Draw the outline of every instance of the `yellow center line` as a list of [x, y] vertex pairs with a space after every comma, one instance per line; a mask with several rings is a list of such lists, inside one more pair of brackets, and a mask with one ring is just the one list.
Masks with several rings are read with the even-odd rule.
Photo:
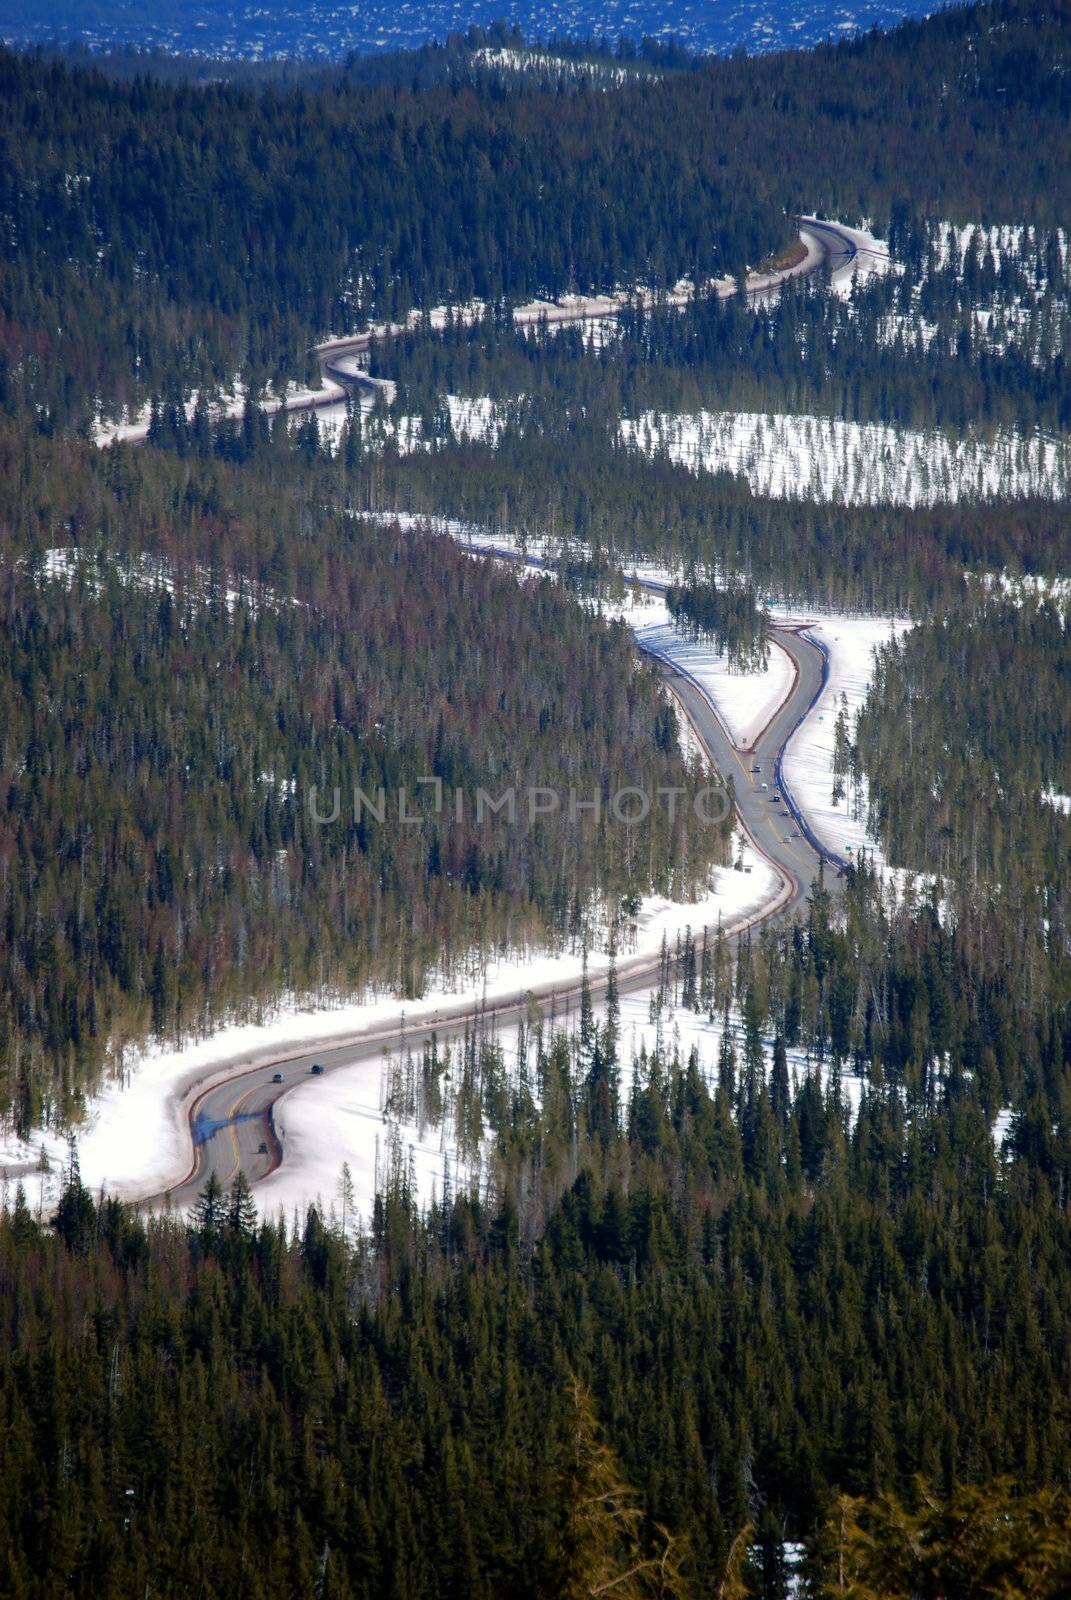
[[[241, 1163], [241, 1157], [236, 1128], [232, 1124], [228, 1129], [230, 1136], [234, 1159], [234, 1163], [224, 1183], [229, 1184], [236, 1176]], [[258, 1083], [245, 1090], [232, 1104], [228, 1113], [228, 1122], [238, 1114], [239, 1109], [262, 1085]]]

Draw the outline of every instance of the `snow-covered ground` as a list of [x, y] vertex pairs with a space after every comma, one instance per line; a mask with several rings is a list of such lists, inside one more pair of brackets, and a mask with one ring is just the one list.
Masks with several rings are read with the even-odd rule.
[[998, 1111], [991, 1129], [991, 1136], [993, 1141], [994, 1149], [998, 1156], [1004, 1156], [1004, 1146], [1011, 1132], [1015, 1114], [1013, 1107], [1009, 1105], [1002, 1108]]
[[715, 653], [709, 645], [684, 638], [673, 625], [663, 599], [648, 592], [633, 592], [623, 602], [601, 603], [602, 614], [618, 617], [629, 625], [642, 649], [669, 661], [684, 671], [706, 691], [734, 742], [744, 750], [752, 744], [791, 690], [793, 675], [792, 661], [775, 639], [771, 643], [765, 667], [743, 673], [734, 669], [726, 655]]
[[787, 653], [776, 641], [771, 642], [766, 666], [749, 672], [736, 672], [731, 666], [727, 656], [715, 654], [707, 647], [682, 637], [668, 619], [662, 623], [649, 622], [633, 628], [642, 648], [658, 655], [685, 671], [706, 691], [734, 742], [742, 749], [750, 747], [791, 690], [793, 679], [793, 665]]
[[481, 67], [542, 79], [561, 80], [583, 79], [596, 88], [609, 89], [630, 82], [659, 80], [663, 74], [647, 68], [623, 67], [606, 60], [587, 60], [561, 56], [537, 49], [518, 47], [484, 47], [473, 52], [472, 62]]
[[1071, 449], [1066, 439], [1031, 437], [1003, 428], [991, 438], [971, 434], [959, 440], [939, 431], [921, 431], [814, 416], [782, 413], [704, 412], [688, 415], [649, 412], [621, 423], [622, 438], [647, 457], [665, 456], [696, 471], [742, 473], [755, 494], [775, 498], [843, 503], [924, 505], [1012, 496], [1063, 499], [1071, 490]]
[[[899, 297], [899, 309], [882, 319], [878, 332], [879, 343], [929, 348], [938, 337], [946, 353], [955, 356], [963, 330], [969, 327], [973, 347], [1002, 354], [1013, 350], [1038, 368], [1047, 368], [1061, 356], [1065, 358], [1071, 283], [1071, 253], [1066, 229], [1045, 230], [1019, 224], [952, 224], [946, 221], [926, 226], [921, 249], [913, 263], [910, 294]], [[939, 280], [937, 295], [931, 293], [935, 280]]]
[[[331, 403], [344, 403], [348, 390], [338, 383], [327, 383], [322, 388], [314, 389], [291, 384], [282, 398], [267, 395], [260, 401], [260, 409], [268, 417], [281, 410], [300, 413], [312, 407], [326, 407]], [[150, 426], [151, 406], [145, 403], [135, 415], [125, 415], [122, 421], [107, 421], [99, 416], [91, 428], [92, 441], [102, 448], [117, 443], [142, 441], [147, 438]], [[243, 386], [236, 382], [230, 394], [218, 396], [209, 402], [209, 416], [214, 421], [239, 418], [244, 414], [246, 398]], [[200, 395], [193, 390], [184, 407], [187, 421], [193, 421]], [[361, 396], [361, 404], [370, 408], [374, 395]]]
[[[496, 445], [516, 406], [513, 402], [496, 400], [490, 397], [473, 397], [445, 395], [439, 408], [444, 422], [448, 417], [450, 431], [456, 440], [479, 442]], [[392, 440], [402, 456], [428, 447], [431, 442], [420, 416], [386, 416], [381, 422], [372, 424], [367, 435], [369, 442]], [[316, 405], [316, 418], [323, 442], [334, 450], [349, 412], [344, 390], [333, 402]], [[372, 397], [361, 393], [362, 412], [369, 412], [374, 402]], [[303, 420], [302, 411], [292, 407], [292, 426], [297, 427]]]
[[[42, 552], [37, 570], [41, 582], [60, 582], [70, 586], [78, 578], [82, 579], [88, 592], [97, 597], [103, 591], [106, 560], [107, 575], [115, 578], [125, 587], [151, 594], [163, 590], [173, 596], [180, 594], [175, 570], [167, 560], [149, 552], [142, 552], [123, 559], [91, 554], [76, 546], [50, 548]], [[261, 607], [273, 612], [298, 605], [297, 601], [265, 588], [256, 588], [238, 579], [238, 585], [219, 586], [208, 569], [198, 567], [184, 573], [181, 600], [202, 605], [222, 602], [230, 613], [240, 604], [255, 613]]]
[[844, 858], [865, 851], [879, 870], [888, 866], [880, 847], [866, 832], [867, 797], [864, 780], [860, 788], [834, 801], [834, 742], [838, 713], [844, 709], [849, 740], [854, 736], [854, 726], [873, 677], [876, 649], [909, 626], [895, 619], [830, 615], [813, 622], [810, 631], [828, 650], [828, 678], [816, 707], [788, 743], [782, 767], [787, 787], [823, 845]]
[[[366, 1218], [378, 1175], [381, 1182], [389, 1162], [412, 1171], [422, 1204], [441, 1194], [448, 1171], [453, 1187], [481, 1180], [481, 1160], [459, 1161], [449, 1119], [438, 1127], [395, 1121], [383, 1115], [383, 1075], [374, 1066], [341, 1070], [318, 1082], [304, 1081], [280, 1104], [277, 1120], [286, 1141], [286, 1162], [255, 1190], [263, 1214], [300, 1215], [311, 1199], [337, 1210], [342, 1163], [349, 1167], [357, 1211]], [[653, 989], [620, 996], [619, 1029], [623, 1097], [627, 1099], [634, 1069], [641, 1073], [653, 1052], [676, 1051], [683, 1061], [695, 1050], [700, 1073], [707, 1083], [715, 1083], [724, 1027], [720, 1013], [713, 1020], [680, 1004], [680, 996], [667, 995], [661, 1011], [652, 1006]], [[579, 1022], [578, 1003], [540, 1006], [543, 1031], [574, 1032]], [[522, 1042], [518, 1026], [495, 1027], [490, 1035], [502, 1051], [507, 1072], [515, 1071]], [[789, 1073], [799, 1080], [818, 1066], [801, 1050], [788, 1051]], [[863, 1086], [859, 1080], [845, 1076], [841, 1091], [852, 1110], [858, 1105]], [[733, 1010], [729, 1026], [739, 1061], [743, 1055], [744, 1032], [741, 1017]], [[684, 924], [701, 945], [698, 923], [694, 918]], [[772, 1058], [772, 1039], [764, 1038], [767, 1069]], [[601, 1002], [594, 1006], [595, 1019], [602, 1022], [606, 1010]]]
[[[283, 1164], [253, 1191], [263, 1215], [292, 1214], [319, 1198], [328, 1205], [338, 1193], [342, 1164], [350, 1170], [357, 1210], [367, 1221], [378, 1177], [382, 1180], [392, 1143], [412, 1171], [421, 1203], [441, 1194], [448, 1169], [455, 1183], [479, 1177], [479, 1162], [461, 1163], [449, 1121], [434, 1129], [384, 1116], [384, 1070], [378, 1061], [340, 1069], [321, 1079], [303, 1081], [277, 1104], [276, 1125], [286, 1149]], [[754, 914], [777, 890], [777, 875], [746, 840], [737, 840], [733, 854], [745, 869], [723, 868], [713, 871], [711, 892], [694, 904], [679, 904], [652, 897], [641, 910], [636, 953], [658, 954], [664, 936], [671, 953], [688, 928], [701, 941], [702, 928], [730, 928], [737, 919]], [[689, 1011], [652, 1022], [650, 989], [621, 997], [621, 1038], [623, 1055], [674, 1042], [674, 1025], [685, 1053], [698, 1042], [710, 1070], [714, 1070], [722, 1028]], [[497, 962], [487, 968], [486, 996], [515, 991], [522, 983], [535, 989], [578, 981], [583, 968], [583, 957], [569, 955], [522, 962]], [[571, 1030], [579, 1020], [578, 1003], [543, 1000], [538, 1006], [547, 1026]], [[494, 1031], [507, 1057], [517, 1049], [520, 1030], [514, 1025]], [[587, 970], [594, 977], [608, 970], [609, 954], [603, 949], [588, 953]], [[417, 1010], [407, 1008], [407, 1020], [417, 1021]]]
[[[946, 220], [931, 225], [930, 231], [937, 270], [951, 266], [961, 272], [968, 253], [976, 250], [981, 258], [991, 254], [997, 272], [1006, 259], [1016, 264], [1030, 261], [1034, 254], [1048, 242], [1049, 235], [1034, 227], [1021, 224], [990, 224], [980, 223], [954, 224]], [[1067, 231], [1061, 227], [1052, 233], [1063, 275], [1071, 275], [1071, 255]]]
[[1001, 598], [1018, 605], [1030, 602], [1048, 602], [1066, 605], [1071, 599], [1071, 578], [1036, 574], [1010, 574], [1005, 570], [998, 573], [986, 572], [976, 576], [970, 573], [964, 574], [967, 583], [979, 582], [984, 591], [999, 590]]
[[[838, 222], [837, 229], [851, 241], [855, 252], [853, 259], [831, 271], [830, 280], [832, 288], [843, 297], [850, 295], [856, 283], [865, 283], [868, 278], [888, 272], [893, 266], [887, 242], [878, 238], [866, 228], [854, 228]], [[804, 240], [814, 238], [807, 225], [810, 219], [802, 218], [800, 233]]]

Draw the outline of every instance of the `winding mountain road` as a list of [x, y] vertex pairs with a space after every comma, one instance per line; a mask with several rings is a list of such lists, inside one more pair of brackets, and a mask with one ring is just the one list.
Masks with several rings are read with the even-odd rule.
[[[746, 279], [746, 294], [756, 300], [772, 295], [788, 281], [827, 270], [833, 283], [845, 281], [854, 272], [860, 254], [872, 254], [856, 230], [812, 217], [799, 218], [799, 239], [804, 251], [800, 259], [783, 268], [750, 272]], [[310, 403], [324, 405], [337, 403], [340, 393], [350, 388], [371, 401], [382, 390], [389, 402], [395, 389], [390, 380], [370, 377], [364, 365], [377, 341], [415, 331], [421, 326], [422, 314], [414, 312], [406, 323], [381, 324], [360, 334], [328, 340], [313, 347], [325, 386], [323, 397]], [[557, 301], [535, 301], [513, 308], [513, 322], [517, 327], [568, 326], [611, 319], [636, 302], [637, 295], [622, 293], [613, 295], [565, 297]], [[647, 304], [683, 308], [692, 302], [695, 293], [690, 285], [656, 296], [649, 291], [637, 296]], [[472, 323], [483, 307], [438, 308], [428, 314], [431, 330], [442, 330], [450, 314]], [[713, 282], [705, 292], [723, 300], [739, 292], [735, 279], [726, 279]], [[288, 409], [308, 409], [308, 399]]]
[[[283, 1154], [274, 1121], [274, 1108], [289, 1091], [308, 1080], [315, 1063], [326, 1074], [364, 1062], [379, 1061], [386, 1049], [420, 1051], [434, 1036], [441, 1046], [478, 1024], [510, 1025], [527, 1016], [533, 1003], [552, 1003], [557, 1016], [579, 1004], [579, 981], [520, 985], [515, 992], [485, 1004], [478, 995], [443, 1002], [440, 1008], [407, 1025], [403, 1004], [389, 1024], [379, 1020], [342, 1042], [241, 1066], [191, 1092], [187, 1105], [193, 1148], [190, 1169], [179, 1183], [153, 1200], [183, 1209], [193, 1204], [213, 1171], [226, 1188], [242, 1169], [253, 1184], [277, 1167]], [[755, 848], [776, 869], [777, 887], [767, 903], [722, 923], [722, 931], [729, 939], [776, 916], [791, 916], [802, 908], [822, 857], [794, 819], [775, 783], [784, 746], [816, 698], [822, 682], [825, 661], [813, 642], [800, 629], [776, 629], [777, 643], [789, 653], [795, 668], [790, 690], [757, 739], [744, 751], [735, 744], [706, 693], [697, 681], [663, 658], [658, 661], [666, 682], [707, 756], [724, 779], [732, 776], [739, 819]], [[659, 956], [647, 954], [619, 959], [616, 979], [621, 994], [648, 988], [658, 975]], [[606, 975], [591, 975], [588, 986], [595, 1002], [604, 997]], [[658, 593], [660, 584], [643, 585]]]
[[[449, 1000], [407, 1027], [403, 1005], [388, 1024], [380, 1019], [343, 1040], [291, 1055], [238, 1059], [222, 1065], [188, 1091], [184, 1104], [192, 1142], [191, 1166], [180, 1181], [150, 1202], [184, 1208], [192, 1204], [213, 1172], [226, 1187], [241, 1170], [255, 1184], [283, 1159], [274, 1121], [274, 1109], [288, 1092], [308, 1079], [314, 1065], [325, 1074], [381, 1058], [385, 1049], [419, 1049], [434, 1036], [442, 1044], [482, 1021], [505, 1025], [525, 1017], [533, 1003], [551, 1003], [558, 1014], [579, 1002], [580, 981], [526, 985], [488, 1005], [475, 995]], [[784, 745], [814, 705], [824, 679], [824, 653], [803, 626], [774, 630], [795, 666], [790, 690], [757, 739], [744, 751], [735, 744], [703, 687], [683, 669], [664, 658], [658, 659], [668, 687], [714, 767], [725, 779], [732, 775], [739, 821], [754, 845], [776, 870], [777, 889], [766, 903], [721, 925], [728, 938], [772, 917], [792, 915], [801, 908], [823, 857], [842, 867], [820, 847], [798, 808], [780, 785]], [[407, 329], [398, 324], [314, 347], [326, 388], [283, 401], [287, 411], [312, 410], [354, 392], [367, 400], [394, 387], [387, 380], [370, 376], [364, 366], [375, 339]], [[833, 282], [853, 273], [861, 245], [854, 231], [815, 218], [800, 218], [801, 258], [784, 269], [748, 275], [747, 292], [755, 298], [771, 294], [787, 281], [827, 269]], [[618, 315], [631, 297], [617, 296], [535, 303], [514, 309], [516, 325], [581, 323]], [[658, 957], [648, 954], [619, 960], [616, 977], [621, 993], [647, 988], [658, 973]], [[140, 441], [148, 429], [128, 424], [99, 442]], [[592, 974], [588, 985], [595, 1001], [605, 993], [607, 977]], [[662, 303], [685, 305], [693, 292], [682, 288], [662, 297]], [[714, 284], [710, 291], [724, 298], [736, 292], [735, 283]], [[516, 552], [504, 549], [481, 552], [516, 560]], [[659, 594], [665, 585], [643, 580], [640, 586]]]

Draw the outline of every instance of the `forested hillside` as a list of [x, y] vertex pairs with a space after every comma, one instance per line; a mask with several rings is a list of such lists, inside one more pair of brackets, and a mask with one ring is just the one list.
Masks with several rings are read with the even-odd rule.
[[472, 326], [454, 325], [436, 339], [412, 335], [376, 341], [370, 370], [400, 381], [403, 408], [421, 413], [442, 392], [504, 397], [540, 395], [567, 406], [577, 393], [596, 388], [604, 411], [633, 417], [649, 409], [677, 412], [711, 409], [793, 412], [988, 434], [1003, 424], [1065, 433], [1071, 425], [1067, 386], [1071, 253], [1063, 230], [966, 227], [962, 248], [948, 224], [915, 230], [904, 224], [891, 228], [892, 271], [871, 277], [844, 297], [829, 294], [821, 280], [804, 280], [759, 304], [707, 296], [680, 308], [630, 307], [612, 322], [600, 322], [595, 340], [586, 327], [516, 328], [491, 314]]
[[858, 723], [854, 764], [867, 776], [875, 830], [907, 864], [968, 877], [1043, 884], [1054, 908], [1068, 889], [1064, 880], [1071, 837], [1064, 803], [1052, 797], [1071, 794], [1071, 644], [1068, 639], [1068, 599], [1061, 586], [1051, 593], [1039, 589], [983, 590], [939, 620], [926, 621], [881, 653], [869, 701]]
[[1065, 573], [1071, 560], [1071, 521], [1063, 504], [1018, 500], [988, 505], [943, 505], [927, 508], [796, 503], [753, 495], [740, 477], [700, 475], [660, 458], [649, 462], [629, 450], [608, 449], [596, 400], [580, 425], [549, 408], [525, 429], [508, 429], [494, 446], [470, 443], [405, 456], [369, 454], [350, 491], [369, 509], [390, 506], [457, 517], [504, 533], [578, 542], [611, 566], [645, 555], [682, 568], [736, 573], [761, 593], [783, 596], [805, 606], [919, 613], [936, 600], [962, 598], [964, 568], [1005, 568], [1033, 573]]
[[[568, 807], [571, 789], [585, 803], [624, 784], [700, 786], [680, 756], [675, 715], [623, 630], [594, 620], [548, 579], [527, 584], [462, 555], [451, 542], [370, 526], [323, 501], [323, 483], [284, 435], [239, 468], [150, 450], [109, 458], [81, 446], [8, 441], [1, 620], [3, 942], [0, 951], [1, 1107], [23, 1127], [76, 1112], [108, 1049], [151, 1032], [174, 1039], [252, 1001], [290, 992], [350, 994], [371, 984], [402, 995], [421, 994], [430, 972], [449, 976], [454, 959], [548, 941], [577, 949], [644, 892], [695, 894], [725, 847], [720, 829], [701, 826], [687, 804], [627, 828]], [[475, 814], [478, 788], [495, 798], [513, 785], [519, 794], [517, 822]], [[528, 788], [554, 788], [560, 809], [530, 821]], [[354, 814], [353, 790], [387, 797], [390, 815]], [[421, 825], [399, 825], [400, 789]], [[340, 820], [318, 827], [309, 808], [329, 817], [339, 789]], [[440, 780], [447, 799], [436, 813], [428, 776]]]
[[1071, 764], [1067, 594], [1028, 585], [979, 589], [939, 619], [927, 620], [880, 653], [872, 686], [848, 753], [848, 781], [864, 777], [871, 830], [898, 862], [936, 875], [949, 915], [963, 928], [974, 926], [988, 974], [1014, 970], [1025, 994], [1040, 984], [1065, 1006], [1071, 991], [1067, 961], [1071, 943]]
[[[597, 1600], [919, 1600], [1064, 1600], [1071, 1591], [1071, 656], [1068, 644], [1071, 279], [1071, 4], [997, 0], [812, 51], [699, 62], [648, 50], [640, 71], [520, 73], [467, 47], [295, 77], [284, 69], [208, 85], [0, 51], [0, 1126], [26, 1186], [0, 1193], [0, 1594], [20, 1599]], [[392, 995], [389, 1024], [442, 981], [474, 993], [465, 1033], [347, 1065], [306, 1037], [283, 1075], [278, 1033], [211, 1066], [226, 1152], [191, 1215], [137, 1213], [81, 1179], [125, 1055], [187, 1043], [233, 1019]], [[646, 894], [692, 902], [730, 851], [731, 824], [700, 825], [688, 798], [709, 779], [659, 679], [611, 611], [657, 618], [765, 735], [724, 750], [775, 859], [738, 884], [797, 897], [733, 940], [686, 929], [664, 943], [642, 994], [607, 970], [604, 1004], [579, 973], [592, 944], [625, 956]], [[813, 798], [789, 795], [781, 724], [830, 733], [812, 791], [836, 791], [893, 865], [882, 879], [862, 852], [798, 885]], [[792, 258], [803, 211], [866, 225], [891, 246], [867, 281], [806, 280], [748, 297], [744, 269]], [[289, 384], [319, 381], [313, 341], [447, 303], [465, 314], [375, 339], [352, 395], [296, 417], [271, 409]], [[575, 988], [494, 1032], [472, 972], [538, 951], [575, 956]], [[645, 290], [618, 315], [578, 328], [516, 325], [518, 301], [609, 289]], [[771, 646], [778, 603], [857, 646], [795, 665]], [[549, 572], [472, 558], [465, 527], [539, 547]], [[604, 807], [624, 784], [685, 796], [624, 826]], [[366, 1213], [336, 1155], [343, 1109], [366, 1166]], [[145, 410], [147, 437], [101, 449], [96, 421]], [[148, 1051], [136, 1083], [186, 1131], [185, 1082], [167, 1102]], [[54, 1215], [48, 1187], [46, 1137], [71, 1144]], [[285, 1127], [300, 1095], [317, 1125], [312, 1155]], [[665, 588], [645, 608], [624, 575], [645, 561]], [[841, 669], [861, 715], [820, 701]], [[725, 274], [724, 298], [661, 294]], [[303, 1188], [269, 1219], [296, 1151]], [[897, 628], [873, 667], [857, 644]], [[524, 796], [539, 787], [559, 800], [533, 818]], [[516, 815], [476, 809], [514, 789]]]
[[[481, 1075], [499, 1149], [495, 1200], [451, 1197], [419, 1219], [402, 1169], [379, 1202], [371, 1236], [354, 1246], [313, 1210], [293, 1238], [254, 1221], [247, 1192], [208, 1193], [193, 1224], [139, 1222], [115, 1202], [96, 1203], [73, 1175], [48, 1238], [21, 1204], [0, 1221], [0, 1372], [3, 1580], [12, 1593], [126, 1595], [150, 1582], [154, 1593], [360, 1596], [593, 1595], [595, 1578], [635, 1573], [626, 1595], [709, 1596], [730, 1568], [738, 1595], [786, 1595], [785, 1541], [805, 1543], [808, 1595], [916, 1594], [922, 1568], [960, 1574], [948, 1594], [1054, 1600], [1066, 1591], [1069, 1348], [1068, 1212], [1071, 1142], [1056, 1016], [1040, 1050], [1009, 1032], [1025, 1108], [1003, 1160], [990, 1139], [992, 1080], [962, 1069], [981, 1041], [945, 984], [967, 968], [926, 908], [888, 928], [879, 987], [904, 1013], [903, 1058], [875, 1056], [855, 1115], [837, 1072], [789, 1081], [780, 1034], [768, 1085], [755, 1057], [764, 966], [744, 960], [748, 1033], [740, 1053], [725, 1049], [714, 1082], [671, 1053], [640, 1062], [616, 1117], [621, 1051], [612, 1023], [567, 1043], [536, 1035], [514, 1072], [486, 1048]], [[835, 998], [850, 970], [856, 925], [838, 932], [821, 895], [791, 957], [810, 992]], [[957, 1483], [986, 1484], [1009, 1473], [1017, 1486], [962, 1493], [972, 1519], [969, 1554], [936, 1508]], [[873, 1503], [892, 1492], [934, 1521], [924, 1544], [910, 1542], [910, 1522]], [[862, 882], [852, 917], [869, 915]], [[674, 962], [669, 986], [690, 980]], [[918, 1473], [932, 1485], [920, 1507]]]
[[[415, 90], [334, 84], [308, 90], [123, 84], [42, 60], [5, 54], [0, 64], [2, 403], [40, 405], [53, 422], [68, 423], [166, 388], [301, 377], [312, 340], [417, 306], [645, 284], [656, 286], [738, 270], [792, 241], [796, 213], [816, 207], [849, 221], [863, 213], [884, 223], [897, 209], [966, 221], [988, 216], [1053, 226], [1068, 215], [1067, 167], [1056, 157], [1069, 115], [1067, 6], [1002, 0], [822, 50], [725, 62], [604, 93], [510, 92], [491, 81]], [[914, 193], [907, 174], [926, 171], [925, 195]]]

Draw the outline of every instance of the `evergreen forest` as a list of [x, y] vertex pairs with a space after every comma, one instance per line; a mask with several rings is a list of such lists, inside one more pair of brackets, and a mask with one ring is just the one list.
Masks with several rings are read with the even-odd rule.
[[[1071, 1590], [1071, 15], [1069, 0], [985, 0], [811, 49], [708, 59], [663, 41], [616, 52], [595, 39], [555, 40], [555, 69], [506, 70], [493, 51], [524, 46], [508, 25], [370, 61], [244, 64], [0, 48], [0, 1595], [17, 1600], [596, 1600], [1066, 1600]], [[567, 1016], [525, 994], [508, 1041], [475, 1003], [466, 1031], [391, 1050], [373, 1092], [374, 1198], [342, 1161], [316, 1202], [270, 1210], [242, 1167], [205, 1181], [193, 1206], [131, 1203], [83, 1174], [101, 1105], [143, 1058], [293, 1009], [484, 990], [490, 964], [575, 959]], [[619, 971], [654, 896], [691, 907], [745, 848], [735, 824], [699, 821], [698, 790], [785, 782], [780, 759], [713, 773], [662, 673], [636, 646], [637, 572], [655, 573], [666, 632], [719, 658], [731, 688], [774, 660], [778, 620], [891, 622], [853, 702], [837, 700], [823, 790], [870, 842], [842, 872], [828, 850], [795, 904], [730, 937], [697, 919], [652, 947], [641, 1029]], [[824, 271], [750, 294], [747, 273], [797, 264], [805, 215], [867, 230], [880, 264], [845, 285]], [[367, 371], [332, 401], [314, 346], [368, 332]], [[528, 301], [615, 293], [613, 312], [570, 324], [515, 316]], [[684, 798], [611, 825], [608, 799], [629, 784]], [[414, 1144], [442, 1160], [431, 1192]], [[597, 994], [586, 961], [608, 953]]]

